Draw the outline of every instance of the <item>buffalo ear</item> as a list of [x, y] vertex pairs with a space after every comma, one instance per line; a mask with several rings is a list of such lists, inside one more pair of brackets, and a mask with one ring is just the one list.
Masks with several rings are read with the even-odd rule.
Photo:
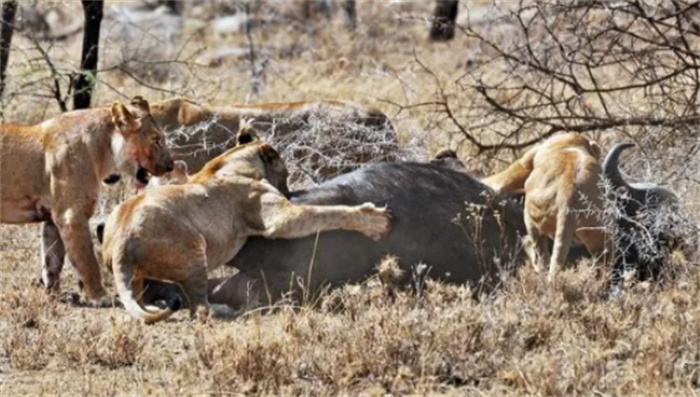
[[115, 101], [111, 106], [111, 110], [112, 122], [122, 135], [127, 136], [134, 132], [134, 131], [138, 129], [138, 124], [136, 119], [128, 109], [119, 101]]

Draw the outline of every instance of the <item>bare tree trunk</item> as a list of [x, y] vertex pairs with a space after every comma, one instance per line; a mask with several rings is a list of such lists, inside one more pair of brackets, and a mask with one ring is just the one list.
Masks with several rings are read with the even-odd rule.
[[92, 92], [94, 87], [98, 61], [100, 27], [103, 14], [103, 0], [82, 0], [85, 18], [84, 29], [83, 43], [81, 59], [81, 68], [82, 72], [74, 82], [73, 89], [73, 105], [74, 109], [84, 109], [90, 107]]
[[5, 85], [5, 74], [9, 58], [9, 53], [14, 29], [12, 25], [13, 25], [17, 9], [17, 2], [12, 0], [2, 2], [2, 17], [0, 29], [0, 98], [3, 94]]
[[458, 12], [458, 0], [436, 0], [436, 5], [434, 14], [434, 18], [430, 32], [430, 38], [434, 41], [448, 41], [454, 38], [455, 32], [455, 25]]
[[355, 30], [357, 24], [356, 5], [356, 0], [345, 0], [345, 10], [347, 21], [347, 27], [351, 30]]
[[248, 41], [249, 51], [249, 57], [251, 65], [251, 88], [252, 92], [256, 95], [260, 94], [261, 88], [261, 81], [260, 77], [261, 71], [258, 67], [256, 60], [255, 46], [253, 40], [251, 29], [251, 25], [250, 21], [251, 15], [250, 11], [250, 7], [247, 3], [245, 7], [246, 15], [246, 36]]

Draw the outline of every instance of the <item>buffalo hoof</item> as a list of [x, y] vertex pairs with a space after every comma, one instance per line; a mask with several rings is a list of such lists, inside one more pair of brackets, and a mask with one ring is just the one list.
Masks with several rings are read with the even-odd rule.
[[218, 319], [230, 320], [235, 318], [237, 314], [235, 310], [227, 305], [221, 304], [212, 304], [210, 307], [210, 312], [212, 317]]
[[168, 298], [167, 301], [167, 307], [172, 311], [177, 311], [181, 309], [182, 307], [182, 299], [178, 296], [173, 296], [175, 297]]

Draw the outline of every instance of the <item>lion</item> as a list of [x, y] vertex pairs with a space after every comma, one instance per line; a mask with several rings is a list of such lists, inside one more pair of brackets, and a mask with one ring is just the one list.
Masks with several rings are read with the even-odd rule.
[[208, 270], [217, 268], [233, 258], [250, 236], [290, 239], [332, 229], [342, 229], [358, 231], [377, 241], [389, 231], [389, 216], [386, 208], [379, 208], [370, 203], [354, 206], [335, 205], [331, 206], [295, 205], [288, 200], [287, 168], [276, 150], [256, 137], [250, 129], [244, 129], [237, 136], [238, 145], [209, 162], [202, 170], [191, 176], [185, 184], [164, 186], [150, 189], [122, 203], [109, 215], [103, 231], [103, 257], [105, 265], [112, 269], [120, 299], [129, 313], [149, 324], [166, 319], [179, 308], [179, 302], [161, 310], [152, 310], [143, 307], [140, 301], [144, 279], [158, 279], [179, 283], [189, 303], [191, 317], [206, 318], [209, 312], [209, 305], [207, 296]]
[[[526, 249], [536, 271], [540, 271], [549, 263], [548, 282], [554, 282], [558, 270], [563, 266], [575, 236], [593, 257], [603, 256], [606, 263], [611, 263], [613, 254], [612, 240], [606, 232], [600, 214], [604, 211], [605, 199], [601, 184], [602, 169], [600, 163], [601, 151], [597, 143], [577, 133], [565, 133], [553, 137], [532, 148], [505, 170], [481, 180], [498, 194], [525, 193], [524, 221], [530, 241], [526, 241]], [[554, 242], [550, 258], [548, 238], [552, 238]]]
[[100, 306], [107, 303], [98, 265], [92, 245], [88, 222], [94, 212], [101, 182], [113, 179], [113, 175], [124, 174], [133, 175], [140, 184], [147, 183], [148, 173], [159, 176], [173, 170], [173, 163], [163, 134], [151, 116], [148, 101], [136, 96], [128, 106], [116, 101], [111, 107], [98, 108], [68, 112], [36, 125], [4, 124], [0, 128], [0, 222], [14, 224], [42, 222], [42, 253], [43, 261], [42, 282], [49, 293], [60, 293], [60, 273], [66, 253], [79, 274], [89, 302]]
[[181, 98], [172, 98], [151, 105], [153, 117], [164, 129], [175, 159], [185, 161], [190, 173], [196, 173], [209, 161], [235, 145], [237, 132], [242, 128], [241, 120], [254, 118], [253, 125], [260, 135], [266, 138], [289, 161], [294, 160], [305, 172], [292, 173], [292, 180], [305, 179], [317, 174], [325, 178], [357, 168], [360, 163], [397, 160], [399, 156], [398, 138], [388, 117], [379, 110], [363, 107], [353, 103], [340, 101], [325, 101], [274, 103], [265, 103], [248, 105], [210, 106]]

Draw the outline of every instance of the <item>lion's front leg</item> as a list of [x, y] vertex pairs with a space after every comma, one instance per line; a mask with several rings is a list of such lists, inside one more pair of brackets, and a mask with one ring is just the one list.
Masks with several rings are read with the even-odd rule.
[[282, 196], [269, 193], [262, 195], [261, 217], [264, 225], [264, 230], [261, 234], [265, 237], [272, 238], [297, 238], [307, 236], [318, 232], [339, 229], [358, 231], [375, 240], [382, 238], [389, 230], [390, 225], [389, 214], [385, 208], [379, 208], [370, 202], [357, 206], [351, 206], [335, 205], [331, 206], [307, 205], [294, 205]]
[[61, 214], [57, 214], [54, 218], [66, 246], [67, 252], [71, 262], [79, 274], [83, 282], [88, 300], [96, 301], [105, 296], [106, 292], [101, 283], [101, 277], [98, 264], [93, 249], [88, 223], [88, 217], [71, 210], [68, 210]]

